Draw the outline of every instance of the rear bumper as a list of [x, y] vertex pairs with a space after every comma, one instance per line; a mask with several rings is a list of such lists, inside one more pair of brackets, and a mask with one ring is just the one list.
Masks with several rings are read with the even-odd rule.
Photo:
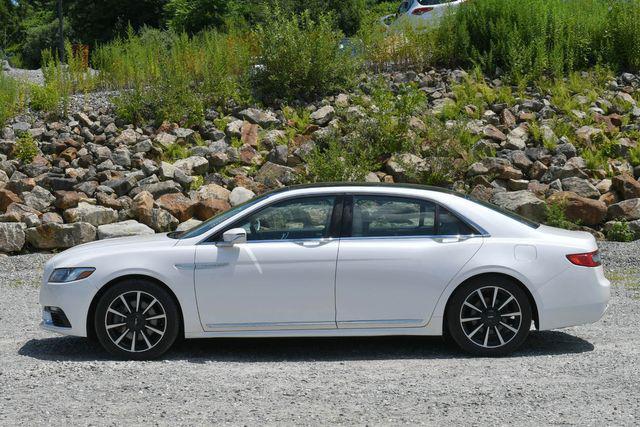
[[539, 329], [544, 330], [562, 328], [597, 322], [607, 310], [610, 296], [610, 283], [604, 275], [602, 267], [592, 268], [586, 267], [572, 266], [539, 289], [540, 302], [539, 307], [540, 320]]

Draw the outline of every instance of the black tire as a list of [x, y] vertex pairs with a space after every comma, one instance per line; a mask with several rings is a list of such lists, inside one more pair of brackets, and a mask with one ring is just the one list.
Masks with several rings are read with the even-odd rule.
[[[508, 355], [521, 346], [529, 334], [532, 318], [532, 310], [528, 296], [520, 286], [513, 281], [501, 276], [484, 276], [472, 280], [461, 286], [454, 292], [450, 299], [446, 317], [446, 324], [449, 335], [462, 350], [474, 355], [491, 357]], [[501, 310], [497, 309], [506, 303]]]
[[169, 350], [178, 337], [180, 329], [180, 320], [179, 311], [176, 303], [170, 294], [160, 286], [149, 281], [132, 279], [120, 282], [112, 286], [101, 296], [96, 308], [94, 321], [96, 336], [101, 345], [112, 355], [122, 359], [137, 360], [146, 360], [158, 358]]

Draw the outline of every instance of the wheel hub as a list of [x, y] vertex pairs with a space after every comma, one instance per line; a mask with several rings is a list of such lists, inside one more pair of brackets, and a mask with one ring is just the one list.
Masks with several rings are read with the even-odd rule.
[[127, 318], [127, 326], [133, 331], [139, 331], [143, 330], [145, 325], [146, 321], [145, 317], [140, 312], [136, 312], [130, 314]]

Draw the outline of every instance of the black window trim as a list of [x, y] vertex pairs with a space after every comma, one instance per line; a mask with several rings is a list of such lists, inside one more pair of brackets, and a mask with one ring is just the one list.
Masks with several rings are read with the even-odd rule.
[[343, 193], [328, 192], [324, 193], [299, 195], [278, 199], [261, 207], [243, 215], [199, 243], [207, 245], [214, 244], [220, 242], [224, 233], [229, 230], [237, 227], [241, 224], [249, 217], [258, 214], [263, 211], [278, 204], [295, 200], [300, 200], [325, 197], [334, 197], [334, 201], [332, 210], [330, 223], [324, 237], [320, 238], [275, 239], [269, 240], [248, 241], [247, 243], [262, 243], [285, 242], [319, 241], [331, 239], [339, 237], [339, 232], [343, 210], [343, 203], [345, 197]]

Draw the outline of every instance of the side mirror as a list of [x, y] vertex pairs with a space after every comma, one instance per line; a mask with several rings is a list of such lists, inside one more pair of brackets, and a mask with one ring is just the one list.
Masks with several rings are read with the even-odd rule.
[[247, 242], [247, 234], [245, 229], [241, 228], [234, 228], [227, 231], [223, 233], [223, 240], [216, 245], [221, 246], [232, 246], [236, 244], [241, 244]]

